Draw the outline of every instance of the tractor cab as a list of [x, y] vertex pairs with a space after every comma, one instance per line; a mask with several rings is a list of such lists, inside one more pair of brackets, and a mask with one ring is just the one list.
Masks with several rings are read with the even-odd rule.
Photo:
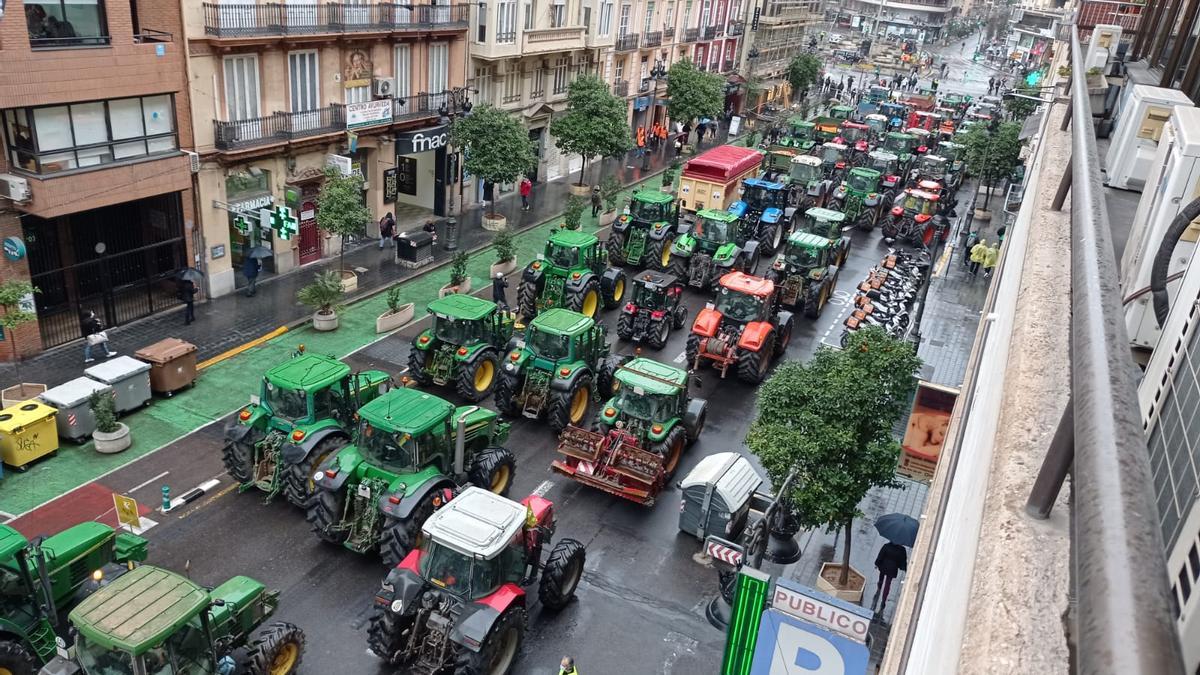
[[871, 133], [869, 125], [848, 121], [842, 123], [840, 138], [843, 143], [854, 148], [855, 152], [860, 153], [864, 153], [868, 150]]
[[466, 489], [428, 519], [421, 530], [424, 536], [415, 562], [420, 575], [435, 587], [466, 601], [478, 601], [494, 593], [503, 584], [510, 583], [519, 585], [526, 571], [524, 565], [512, 565], [513, 560], [524, 562], [526, 557], [528, 508], [516, 502], [476, 487]]
[[920, 155], [925, 153], [929, 150], [931, 141], [931, 132], [923, 128], [908, 128], [905, 133], [914, 138], [913, 145], [915, 146], [914, 150], [916, 154]]
[[310, 424], [319, 418], [344, 416], [347, 420], [356, 407], [349, 397], [346, 387], [351, 370], [350, 366], [332, 357], [311, 353], [302, 353], [291, 360], [269, 369], [263, 378], [257, 407], [264, 409], [271, 417], [270, 427], [287, 430]]
[[831, 264], [831, 254], [832, 244], [830, 240], [810, 232], [794, 232], [788, 239], [784, 251], [774, 265], [773, 269], [783, 271], [789, 275], [796, 275], [807, 276], [816, 269], [823, 273], [826, 267]]
[[745, 217], [749, 220], [755, 221], [769, 209], [783, 209], [787, 206], [786, 201], [785, 186], [781, 183], [754, 178], [744, 180], [740, 189], [741, 200], [746, 206]]
[[824, 208], [815, 207], [806, 210], [797, 231], [809, 232], [828, 239], [835, 239], [841, 236], [845, 225], [846, 216], [842, 212]]
[[701, 247], [705, 250], [715, 250], [728, 243], [739, 243], [740, 229], [740, 220], [734, 213], [727, 211], [705, 210], [698, 213], [692, 227], [692, 236], [704, 245]]
[[874, 227], [879, 218], [884, 196], [880, 194], [880, 183], [882, 175], [878, 170], [859, 167], [850, 170], [846, 178], [834, 192], [833, 198], [834, 208], [844, 213], [847, 220], [853, 223], [861, 229], [868, 230]]
[[849, 120], [853, 116], [854, 108], [846, 105], [833, 105], [829, 111], [829, 117], [839, 120]]
[[732, 322], [738, 324], [744, 324], [769, 320], [772, 310], [772, 300], [775, 290], [773, 282], [765, 279], [735, 272], [721, 278], [714, 308], [721, 316], [723, 322]]
[[677, 214], [673, 207], [674, 201], [672, 196], [659, 190], [640, 190], [631, 197], [628, 216], [631, 220], [651, 226], [662, 222], [673, 223]]
[[885, 102], [880, 105], [878, 112], [888, 118], [888, 129], [899, 129], [903, 123], [907, 110], [906, 106], [892, 102]]
[[[548, 238], [544, 251], [524, 269], [518, 296], [519, 314], [529, 321], [539, 312], [552, 307], [565, 307], [594, 318], [601, 309], [612, 309], [620, 305], [625, 289], [625, 274], [623, 270], [608, 266], [609, 258], [594, 234], [578, 230], [556, 229]], [[665, 232], [670, 228], [662, 227], [660, 231]], [[617, 246], [610, 240], [609, 245]]]
[[916, 137], [908, 133], [892, 132], [888, 132], [883, 140], [882, 149], [894, 153], [899, 157], [902, 164], [905, 162], [905, 156], [911, 154], [915, 147], [916, 141]]
[[[916, 169], [919, 180], [918, 187], [928, 191], [940, 194], [948, 174], [949, 162], [946, 158], [932, 154], [925, 154], [917, 161]], [[933, 189], [926, 187], [927, 182], [933, 185]]]
[[912, 133], [912, 129], [920, 129], [931, 133], [936, 131], [940, 126], [943, 117], [939, 113], [918, 110], [911, 113], [906, 124], [909, 128], [909, 133]]
[[947, 141], [943, 141], [938, 143], [936, 152], [938, 156], [944, 157], [947, 161], [947, 178], [946, 182], [951, 186], [956, 187], [961, 183], [963, 176], [965, 166], [964, 162], [965, 156], [965, 146], [958, 143]]
[[552, 267], [559, 268], [566, 270], [589, 265], [596, 252], [594, 246], [590, 247], [576, 240], [574, 236], [558, 236], [574, 234], [576, 232], [563, 230], [554, 234], [547, 242], [543, 254], [538, 258], [548, 261]]
[[867, 167], [878, 171], [881, 175], [880, 183], [884, 191], [892, 192], [898, 188], [902, 177], [899, 174], [899, 159], [896, 154], [881, 150], [876, 150], [869, 154]]
[[[625, 429], [637, 435], [652, 431], [651, 425], [679, 416], [686, 405], [688, 382], [688, 375], [686, 371], [648, 359], [637, 358], [617, 369], [615, 376], [619, 383], [617, 396], [612, 399], [600, 418], [603, 423], [611, 425], [621, 422]], [[609, 410], [614, 410], [616, 414], [609, 417]]]
[[867, 96], [867, 100], [873, 103], [879, 103], [887, 100], [890, 95], [890, 90], [886, 87], [877, 84], [873, 84], [869, 86], [866, 96]]
[[647, 271], [637, 275], [631, 280], [634, 287], [632, 302], [640, 309], [646, 309], [654, 311], [673, 311], [679, 303], [678, 297], [682, 292], [682, 287], [676, 277], [672, 275], [653, 271]]
[[453, 294], [429, 303], [428, 310], [431, 315], [431, 326], [428, 333], [447, 346], [470, 348], [483, 342], [491, 344], [506, 341], [512, 330], [513, 321], [510, 315], [499, 311], [495, 303], [466, 294]]
[[832, 178], [835, 177], [845, 170], [847, 162], [847, 146], [843, 144], [831, 142], [827, 142], [822, 145], [820, 154], [823, 171]]
[[797, 116], [789, 120], [790, 132], [790, 137], [783, 139], [782, 144], [787, 145], [796, 149], [802, 153], [809, 153], [816, 144], [815, 139], [815, 124]]
[[905, 217], [912, 218], [915, 223], [922, 224], [929, 220], [937, 213], [939, 207], [940, 195], [920, 189], [908, 188], [897, 200], [892, 209], [892, 215], [896, 217]]
[[793, 158], [790, 165], [790, 179], [792, 183], [802, 186], [807, 186], [816, 181], [823, 179], [822, 164], [821, 159], [810, 155], [800, 155]]
[[642, 189], [632, 194], [627, 211], [614, 222], [605, 245], [610, 261], [616, 264], [626, 264], [640, 267], [659, 264], [664, 249], [668, 251], [678, 219], [678, 208], [674, 197], [657, 189]]
[[793, 159], [797, 156], [797, 152], [788, 148], [773, 148], [764, 155], [761, 167], [763, 172], [760, 178], [771, 182], [787, 182], [790, 178], [790, 166]]

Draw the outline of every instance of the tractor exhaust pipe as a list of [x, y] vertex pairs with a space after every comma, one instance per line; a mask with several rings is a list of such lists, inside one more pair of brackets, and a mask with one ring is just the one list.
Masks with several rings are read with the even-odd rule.
[[463, 475], [465, 472], [464, 468], [465, 454], [465, 436], [466, 418], [475, 411], [479, 410], [479, 406], [470, 406], [457, 418], [457, 431], [455, 440], [454, 457], [454, 464], [453, 466], [455, 475]]

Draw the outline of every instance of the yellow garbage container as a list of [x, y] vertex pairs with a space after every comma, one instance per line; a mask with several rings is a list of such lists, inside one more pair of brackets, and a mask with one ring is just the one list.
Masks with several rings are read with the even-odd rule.
[[34, 400], [31, 400], [0, 410], [0, 458], [5, 464], [23, 471], [29, 463], [43, 456], [57, 452], [59, 445], [59, 440], [55, 420], [57, 409]]

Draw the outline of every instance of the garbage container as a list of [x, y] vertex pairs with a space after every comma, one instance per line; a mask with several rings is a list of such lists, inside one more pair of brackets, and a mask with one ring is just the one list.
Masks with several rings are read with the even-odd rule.
[[111, 386], [115, 392], [116, 411], [118, 414], [137, 409], [150, 401], [152, 395], [149, 372], [151, 368], [150, 364], [128, 356], [119, 356], [92, 367], [85, 369], [84, 373], [92, 379]]
[[95, 429], [95, 419], [88, 405], [88, 400], [92, 393], [99, 392], [106, 395], [112, 395], [113, 387], [86, 377], [80, 377], [46, 391], [37, 398], [43, 402], [59, 410], [55, 418], [59, 436], [77, 443], [86, 440]]
[[0, 410], [0, 457], [3, 463], [23, 471], [27, 464], [43, 456], [55, 453], [59, 447], [59, 441], [54, 419], [58, 410], [35, 400], [31, 400]]
[[678, 529], [695, 536], [702, 541], [711, 535], [735, 541], [745, 526], [750, 507], [751, 497], [764, 481], [746, 458], [733, 451], [706, 456], [681, 482], [682, 496]]
[[433, 262], [433, 236], [423, 230], [400, 233], [396, 238], [396, 253], [398, 262], [403, 266], [411, 268], [416, 268]]
[[193, 384], [197, 377], [197, 346], [177, 338], [168, 338], [138, 350], [135, 354], [136, 357], [151, 364], [150, 375], [150, 387], [153, 392], [170, 396], [176, 391]]

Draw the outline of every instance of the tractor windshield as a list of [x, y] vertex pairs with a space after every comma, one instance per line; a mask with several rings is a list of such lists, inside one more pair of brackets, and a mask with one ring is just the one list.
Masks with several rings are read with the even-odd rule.
[[659, 419], [660, 411], [665, 409], [666, 403], [664, 396], [644, 393], [639, 394], [631, 387], [622, 387], [616, 404], [624, 415], [636, 419], [650, 421]]
[[548, 243], [546, 249], [546, 258], [550, 260], [556, 267], [572, 269], [578, 265], [579, 255], [579, 250], [574, 247], [570, 247], [560, 246], [552, 243]]
[[875, 191], [875, 180], [871, 177], [852, 172], [848, 178], [847, 182], [850, 190], [857, 193], [869, 193]]
[[736, 292], [722, 286], [717, 299], [716, 308], [723, 316], [735, 321], [743, 323], [759, 319], [761, 316], [763, 303], [761, 298], [751, 295]]
[[873, 157], [869, 168], [877, 170], [886, 175], [892, 175], [896, 173], [897, 163], [896, 161], [889, 158], [877, 157]]
[[885, 140], [884, 145], [884, 149], [897, 154], [905, 154], [909, 152], [909, 138], [903, 135], [888, 135]]
[[543, 358], [556, 361], [568, 357], [571, 337], [564, 335], [557, 335], [539, 330], [531, 326], [526, 339], [528, 347], [533, 350], [535, 354]]
[[852, 143], [866, 138], [868, 130], [863, 128], [847, 126], [841, 130], [841, 135], [847, 142]]
[[84, 671], [90, 675], [133, 675], [133, 657], [128, 652], [112, 650], [90, 642], [81, 634], [77, 639], [75, 645], [78, 660]]
[[922, 175], [939, 178], [944, 174], [944, 164], [937, 159], [926, 156], [922, 160], [920, 167], [920, 171]]
[[833, 164], [842, 161], [842, 152], [840, 148], [825, 146], [822, 151], [822, 161], [828, 164]]
[[815, 249], [801, 245], [789, 244], [786, 250], [785, 259], [789, 265], [805, 269], [807, 269], [817, 266], [820, 262], [820, 253]]
[[656, 291], [653, 287], [643, 284], [638, 284], [635, 290], [634, 303], [640, 308], [644, 308], [653, 310], [662, 308], [663, 300], [663, 295], [661, 291]]
[[421, 575], [437, 586], [462, 597], [473, 599], [487, 595], [498, 585], [499, 577], [497, 566], [498, 560], [486, 560], [469, 557], [450, 548], [433, 542], [426, 542], [420, 564]]
[[409, 434], [404, 432], [391, 432], [375, 427], [365, 420], [361, 420], [358, 432], [358, 446], [364, 457], [373, 464], [385, 467], [399, 473], [411, 473], [416, 472], [419, 458], [417, 441]]
[[631, 201], [631, 215], [636, 220], [652, 223], [666, 220], [666, 209], [669, 204], [661, 203], [653, 203], [636, 200]]
[[748, 204], [755, 206], [762, 209], [773, 207], [782, 208], [783, 196], [782, 190], [774, 190], [765, 188], [761, 186], [745, 186], [744, 191], [744, 200]]
[[726, 242], [728, 238], [728, 223], [718, 220], [701, 217], [695, 221], [694, 228], [694, 232], [696, 237], [704, 241], [722, 243]]
[[266, 395], [266, 402], [272, 413], [276, 417], [294, 421], [308, 416], [308, 399], [303, 391], [286, 389], [275, 385], [269, 381], [265, 383]]
[[475, 322], [439, 316], [434, 317], [434, 333], [439, 340], [454, 345], [467, 345], [476, 338], [477, 326]]
[[805, 185], [819, 177], [820, 167], [802, 163], [793, 163], [791, 166], [791, 178], [796, 182]]

